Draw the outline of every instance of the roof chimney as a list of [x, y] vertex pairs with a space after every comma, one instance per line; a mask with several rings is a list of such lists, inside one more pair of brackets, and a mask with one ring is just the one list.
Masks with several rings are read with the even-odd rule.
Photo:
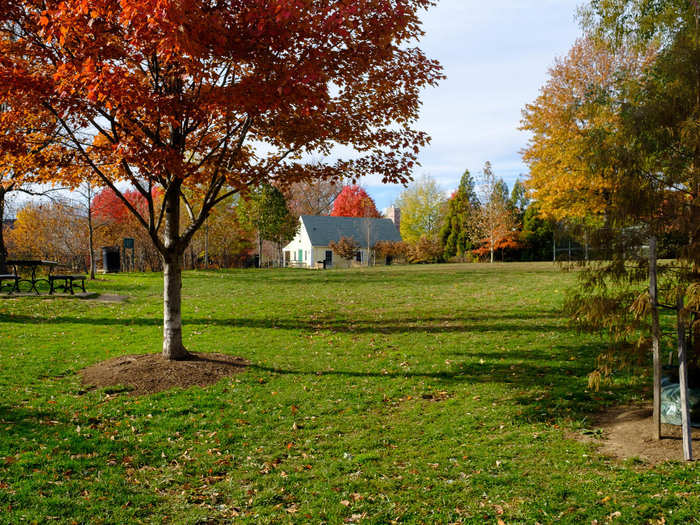
[[401, 213], [400, 209], [392, 205], [387, 210], [386, 215], [394, 224], [400, 232], [400, 225]]

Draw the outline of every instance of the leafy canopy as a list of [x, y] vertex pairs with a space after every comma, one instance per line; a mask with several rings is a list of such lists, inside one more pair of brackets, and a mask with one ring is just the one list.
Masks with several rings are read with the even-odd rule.
[[359, 217], [380, 218], [381, 216], [377, 209], [374, 201], [361, 186], [354, 185], [344, 186], [334, 201], [331, 213], [331, 216], [340, 217]]
[[408, 243], [417, 243], [423, 236], [436, 240], [439, 234], [445, 209], [446, 198], [442, 190], [434, 179], [428, 175], [424, 175], [400, 194], [395, 204], [401, 211], [400, 232], [404, 241]]
[[[58, 140], [120, 196], [117, 183], [126, 180], [149, 201], [145, 213], [121, 199], [149, 233], [161, 252], [181, 252], [213, 207], [229, 195], [268, 182], [287, 184], [307, 179], [375, 174], [385, 181], [407, 182], [420, 148], [427, 143], [428, 135], [413, 128], [418, 116], [420, 90], [439, 81], [442, 69], [413, 45], [421, 33], [419, 12], [433, 4], [430, 0], [395, 0], [388, 10], [386, 3], [366, 0], [306, 2], [296, 0], [211, 2], [200, 0], [179, 1], [113, 0], [90, 2], [83, 0], [6, 0], [0, 8], [0, 103], [11, 102], [15, 120], [40, 111], [50, 114], [60, 132]], [[176, 197], [185, 201], [189, 221], [183, 232], [164, 242], [160, 235], [165, 211]], [[339, 144], [362, 153], [352, 159], [333, 163], [303, 162], [304, 154], [316, 152], [326, 156]], [[46, 177], [64, 177], [77, 185], [85, 175], [63, 171]], [[166, 197], [161, 203], [151, 202], [152, 187], [161, 186]], [[196, 201], [184, 197], [182, 185], [199, 190]]]

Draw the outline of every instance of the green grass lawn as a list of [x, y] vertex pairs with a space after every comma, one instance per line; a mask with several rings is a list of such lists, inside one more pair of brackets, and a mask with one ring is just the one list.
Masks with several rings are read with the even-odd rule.
[[108, 304], [76, 299], [17, 298], [0, 301], [0, 522], [153, 523], [498, 523], [606, 523], [610, 518], [619, 523], [700, 523], [700, 467], [676, 462], [650, 467], [632, 459], [622, 463], [599, 455], [593, 447], [566, 437], [589, 426], [592, 413], [606, 406], [648, 397], [647, 380], [620, 377], [613, 388], [597, 393], [586, 391], [587, 376], [604, 341], [572, 331], [560, 311], [566, 290], [576, 279], [548, 264], [390, 267], [347, 271], [278, 270], [186, 273], [184, 279], [184, 338], [190, 351], [230, 353], [252, 361], [248, 370], [210, 387], [170, 391], [142, 397], [83, 390], [76, 372], [81, 368], [118, 355], [158, 352], [161, 344], [162, 278], [159, 274], [117, 275], [87, 286], [92, 291], [130, 295], [127, 304]]

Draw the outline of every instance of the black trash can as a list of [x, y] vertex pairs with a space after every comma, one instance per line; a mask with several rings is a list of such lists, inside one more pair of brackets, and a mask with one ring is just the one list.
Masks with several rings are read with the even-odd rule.
[[120, 266], [121, 262], [120, 255], [120, 251], [118, 246], [109, 246], [105, 247], [102, 247], [102, 252], [103, 268], [106, 273], [116, 273], [120, 272]]

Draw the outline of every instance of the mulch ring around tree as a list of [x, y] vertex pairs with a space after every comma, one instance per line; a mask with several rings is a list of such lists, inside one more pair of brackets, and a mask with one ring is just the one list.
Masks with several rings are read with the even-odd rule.
[[171, 361], [163, 359], [161, 354], [134, 355], [117, 357], [91, 366], [79, 371], [84, 385], [89, 389], [104, 389], [110, 392], [128, 392], [132, 395], [144, 395], [176, 388], [188, 388], [194, 386], [207, 386], [215, 383], [224, 378], [244, 371], [250, 363], [239, 357], [221, 354], [198, 353], [192, 355], [191, 359], [180, 361]]
[[[650, 406], [627, 406], [611, 408], [595, 417], [593, 430], [574, 436], [580, 440], [598, 445], [601, 453], [619, 459], [628, 459], [635, 458], [652, 465], [668, 461], [683, 461], [681, 426], [662, 424], [662, 439], [658, 441], [653, 439], [652, 430], [652, 410]], [[700, 458], [700, 429], [693, 428], [692, 436], [693, 458]]]

